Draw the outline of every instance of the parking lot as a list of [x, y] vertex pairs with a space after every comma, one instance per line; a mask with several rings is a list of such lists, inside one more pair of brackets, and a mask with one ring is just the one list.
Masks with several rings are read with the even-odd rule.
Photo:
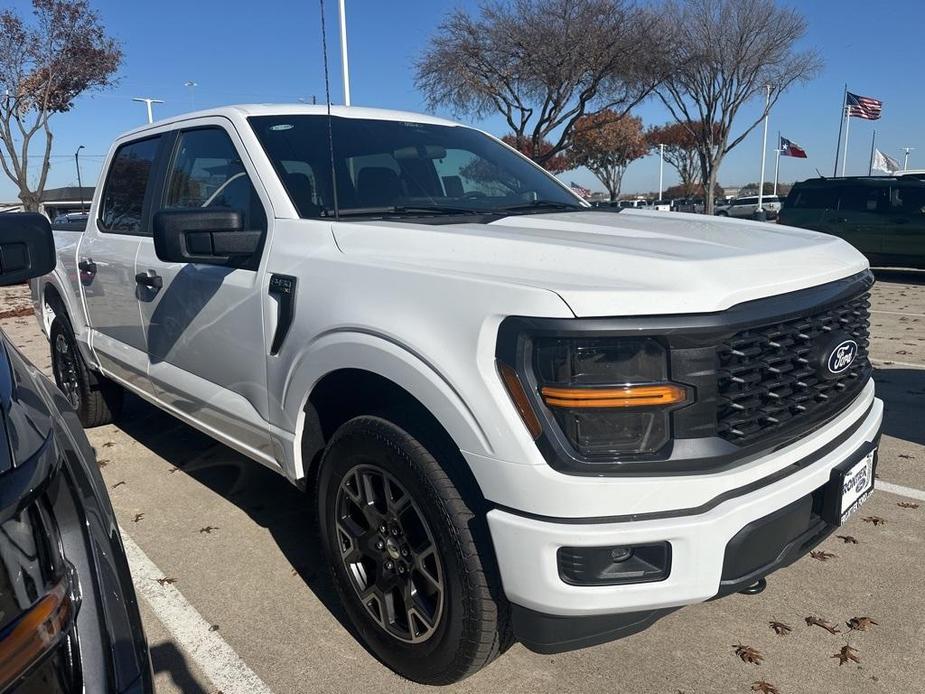
[[[878, 474], [881, 491], [815, 554], [771, 576], [767, 591], [757, 596], [738, 595], [674, 612], [645, 632], [622, 641], [555, 656], [536, 655], [517, 645], [484, 671], [448, 690], [470, 692], [761, 692], [760, 681], [774, 686], [765, 692], [925, 692], [925, 594], [921, 589], [925, 556], [925, 273], [881, 272], [874, 290], [872, 351], [879, 394], [887, 405]], [[120, 423], [89, 431], [123, 531], [142, 607], [159, 692], [282, 692], [413, 691], [425, 689], [398, 678], [369, 655], [346, 628], [317, 548], [311, 510], [305, 496], [281, 478], [138, 399], [130, 398]], [[0, 326], [34, 363], [50, 374], [48, 347], [32, 315], [21, 315], [29, 300], [21, 287], [3, 289]], [[738, 645], [751, 647], [761, 655], [757, 665], [736, 656]], [[847, 645], [858, 660], [841, 663], [836, 654]], [[871, 617], [866, 629], [849, 629], [849, 619]], [[792, 630], [778, 636], [768, 623], [785, 623]], [[824, 621], [836, 631], [806, 623], [807, 617]]]

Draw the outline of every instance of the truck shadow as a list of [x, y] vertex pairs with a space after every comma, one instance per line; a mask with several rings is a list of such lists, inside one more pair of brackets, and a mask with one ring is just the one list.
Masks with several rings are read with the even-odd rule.
[[905, 269], [873, 269], [874, 276], [878, 282], [896, 283], [900, 284], [919, 285], [925, 284], [925, 270]]
[[293, 569], [334, 617], [357, 639], [356, 633], [345, 614], [329, 575], [327, 563], [321, 550], [311, 493], [300, 490], [277, 473], [253, 461], [133, 395], [127, 394], [123, 413], [118, 423], [120, 429], [139, 443], [212, 491], [235, 504], [256, 523], [268, 530]]
[[874, 369], [874, 376], [878, 395], [884, 402], [883, 433], [892, 437], [925, 446], [925, 377], [925, 369], [893, 368], [881, 366]]

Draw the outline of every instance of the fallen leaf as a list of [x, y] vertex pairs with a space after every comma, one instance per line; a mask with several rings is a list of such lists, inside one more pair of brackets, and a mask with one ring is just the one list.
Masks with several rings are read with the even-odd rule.
[[175, 583], [177, 579], [170, 577], [163, 577], [161, 578], [155, 579], [161, 586], [168, 585]]
[[857, 651], [847, 644], [842, 647], [838, 653], [832, 655], [831, 657], [839, 659], [839, 666], [851, 661], [858, 663], [860, 662], [860, 658], [856, 655]]
[[215, 526], [207, 525], [199, 530], [200, 533], [211, 534], [213, 530], [221, 529], [217, 526]]
[[823, 550], [810, 551], [810, 556], [814, 559], [824, 562], [831, 558], [838, 557], [834, 553], [830, 553]]
[[901, 459], [915, 459], [915, 456], [914, 456], [907, 454], [900, 454], [897, 456]]
[[770, 628], [779, 636], [785, 636], [793, 630], [790, 626], [778, 621], [770, 621], [769, 624]]
[[111, 488], [114, 489], [122, 485], [126, 484], [124, 480], [123, 480], [114, 484]]
[[878, 516], [869, 516], [861, 519], [865, 522], [870, 523], [876, 526], [886, 523], [886, 520]]
[[172, 467], [169, 471], [168, 469], [168, 474], [171, 474], [175, 472], [180, 468], [176, 467]]
[[825, 620], [812, 616], [805, 617], [805, 621], [808, 626], [818, 626], [826, 630], [833, 635], [836, 634], [841, 633], [839, 629]]
[[105, 466], [110, 462], [109, 459], [98, 459], [97, 463], [100, 468], [106, 467]]
[[138, 513], [134, 516], [133, 523], [137, 523], [143, 519], [145, 515], [144, 513]]
[[901, 508], [908, 509], [919, 509], [919, 504], [908, 502], [897, 502], [897, 506]]
[[774, 685], [765, 681], [757, 681], [751, 684], [752, 691], [761, 693], [762, 694], [780, 694], [780, 690]]
[[106, 442], [105, 442], [101, 445], [105, 448], [109, 448], [114, 446], [116, 444], [112, 441], [108, 441]]
[[210, 632], [214, 632], [219, 630], [219, 626], [218, 624], [214, 624], [210, 626], [208, 630]]
[[739, 657], [744, 662], [759, 665], [763, 659], [761, 653], [752, 647], [740, 644], [736, 644], [732, 646], [735, 650], [735, 655]]
[[858, 540], [854, 537], [849, 535], [837, 535], [836, 537], [842, 540], [846, 544], [859, 544]]
[[868, 630], [872, 626], [877, 626], [878, 622], [869, 617], [852, 617], [846, 624], [851, 630], [864, 631]]

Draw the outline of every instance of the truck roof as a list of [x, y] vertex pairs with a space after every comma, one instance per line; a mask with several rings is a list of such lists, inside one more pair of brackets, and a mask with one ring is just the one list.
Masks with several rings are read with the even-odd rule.
[[[255, 116], [280, 115], [326, 115], [328, 107], [324, 104], [313, 105], [305, 104], [281, 103], [283, 104], [241, 104], [224, 106], [175, 115], [131, 130], [120, 135], [120, 139], [127, 136], [141, 133], [147, 130], [195, 118], [214, 116], [226, 117], [235, 120]], [[405, 121], [458, 127], [459, 123], [429, 115], [412, 112], [366, 107], [331, 105], [331, 115], [346, 118], [398, 121]]]

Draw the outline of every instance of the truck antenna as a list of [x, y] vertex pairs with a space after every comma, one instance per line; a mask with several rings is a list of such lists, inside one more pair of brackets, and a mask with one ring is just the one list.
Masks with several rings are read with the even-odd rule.
[[328, 57], [326, 33], [324, 0], [319, 0], [320, 4], [323, 54], [324, 79], [325, 83], [325, 96], [327, 109], [328, 131], [332, 191], [334, 207], [334, 218], [339, 221], [339, 211], [335, 163], [333, 125], [333, 121], [331, 113], [331, 102], [329, 80]]

